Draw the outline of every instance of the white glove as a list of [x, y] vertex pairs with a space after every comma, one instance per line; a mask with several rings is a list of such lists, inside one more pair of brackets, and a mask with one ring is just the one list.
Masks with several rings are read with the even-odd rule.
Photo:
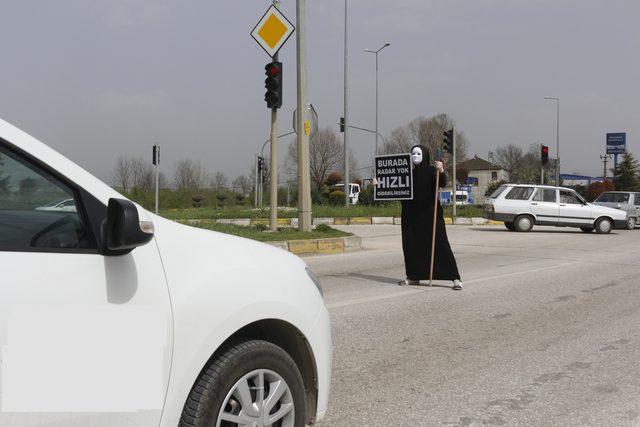
[[377, 178], [373, 178], [372, 183], [372, 185], [376, 186], [377, 184], [378, 186], [378, 182]]
[[443, 162], [439, 161], [435, 161], [434, 166], [441, 172], [439, 173], [444, 173], [444, 166]]

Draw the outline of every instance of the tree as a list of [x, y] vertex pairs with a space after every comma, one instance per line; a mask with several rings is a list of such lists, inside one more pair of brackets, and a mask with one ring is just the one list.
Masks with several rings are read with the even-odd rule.
[[640, 166], [635, 158], [630, 152], [624, 155], [624, 159], [618, 166], [614, 172], [614, 185], [617, 190], [628, 191], [635, 191], [639, 189], [640, 177]]
[[189, 159], [184, 159], [179, 161], [176, 165], [174, 179], [174, 183], [177, 189], [182, 190], [198, 190], [203, 187], [204, 183], [206, 180], [206, 174], [200, 162]]
[[586, 192], [585, 197], [588, 202], [592, 202], [593, 201], [603, 193], [605, 192], [605, 188], [603, 183], [601, 182], [594, 182], [588, 185]]
[[213, 177], [211, 184], [212, 187], [217, 191], [222, 191], [228, 184], [228, 179], [224, 173], [222, 172], [216, 172]]
[[[310, 140], [309, 148], [310, 152], [310, 170], [312, 191], [316, 192], [320, 191], [329, 171], [339, 170], [343, 168], [344, 164], [343, 147], [335, 131], [329, 127], [318, 131]], [[298, 170], [298, 154], [297, 143], [294, 139], [289, 145], [285, 162], [284, 171], [291, 177], [296, 177]], [[357, 162], [351, 151], [349, 154], [349, 164], [350, 170], [355, 171], [357, 168]]]
[[[444, 112], [435, 116], [429, 117], [418, 117], [407, 124], [399, 127], [393, 130], [387, 140], [383, 145], [382, 152], [386, 154], [401, 153], [408, 153], [414, 145], [422, 145], [426, 147], [430, 153], [432, 160], [435, 156], [436, 148], [441, 148], [443, 144], [443, 133], [455, 126], [455, 121]], [[455, 137], [456, 149], [456, 159], [463, 159], [467, 157], [468, 142], [463, 132], [456, 129]], [[447, 153], [441, 153], [447, 167], [452, 167], [451, 155]]]
[[245, 175], [241, 175], [234, 179], [232, 184], [235, 191], [239, 191], [241, 193], [245, 195], [250, 193], [253, 187], [252, 181]]
[[342, 181], [343, 179], [342, 175], [338, 172], [332, 172], [327, 176], [326, 183], [329, 186], [334, 186]]
[[468, 169], [463, 166], [459, 165], [457, 165], [456, 170], [456, 178], [458, 182], [458, 183], [465, 184], [467, 177], [468, 179], [469, 173]]
[[131, 188], [131, 173], [130, 164], [128, 160], [123, 157], [119, 157], [116, 164], [112, 174], [112, 179], [113, 185], [126, 194]]
[[535, 183], [540, 182], [541, 167], [540, 158], [540, 148], [539, 144], [531, 144], [526, 153], [520, 146], [513, 144], [507, 144], [506, 146], [498, 147], [494, 152], [490, 152], [489, 156], [489, 160], [496, 164], [509, 173], [509, 181], [513, 183]]

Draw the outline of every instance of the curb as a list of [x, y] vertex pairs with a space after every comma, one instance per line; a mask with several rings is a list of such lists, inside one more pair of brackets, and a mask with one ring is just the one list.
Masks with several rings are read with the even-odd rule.
[[355, 251], [361, 249], [361, 238], [358, 236], [348, 236], [344, 237], [320, 239], [298, 240], [271, 242], [263, 242], [298, 255], [333, 254]]
[[[325, 224], [328, 225], [401, 225], [401, 217], [319, 217], [312, 220], [313, 225]], [[235, 219], [201, 219], [175, 220], [178, 222], [185, 223], [190, 225], [219, 223], [222, 224], [230, 224], [242, 226], [254, 226], [258, 224], [269, 226], [269, 219], [261, 218], [257, 219], [243, 218]], [[489, 220], [481, 217], [457, 217], [454, 222], [451, 217], [445, 217], [444, 220], [446, 225], [471, 225], [475, 226], [488, 225], [501, 225], [504, 223], [500, 221]], [[298, 227], [298, 218], [278, 218], [278, 227]]]

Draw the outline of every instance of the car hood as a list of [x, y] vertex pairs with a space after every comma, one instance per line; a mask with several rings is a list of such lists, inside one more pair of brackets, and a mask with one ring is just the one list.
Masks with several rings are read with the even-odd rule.
[[615, 220], [622, 220], [626, 219], [627, 213], [623, 210], [592, 203], [589, 204], [592, 213], [596, 216], [605, 215], [609, 216]]
[[607, 207], [617, 209], [621, 209], [623, 208], [625, 204], [624, 203], [610, 202], [592, 202], [593, 205], [595, 205]]

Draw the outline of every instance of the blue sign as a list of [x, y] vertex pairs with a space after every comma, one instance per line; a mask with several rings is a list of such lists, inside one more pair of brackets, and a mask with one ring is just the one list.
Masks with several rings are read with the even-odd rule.
[[606, 133], [606, 154], [626, 154], [626, 133]]
[[478, 178], [476, 177], [467, 177], [465, 181], [465, 184], [469, 185], [473, 185], [477, 186], [478, 184]]

